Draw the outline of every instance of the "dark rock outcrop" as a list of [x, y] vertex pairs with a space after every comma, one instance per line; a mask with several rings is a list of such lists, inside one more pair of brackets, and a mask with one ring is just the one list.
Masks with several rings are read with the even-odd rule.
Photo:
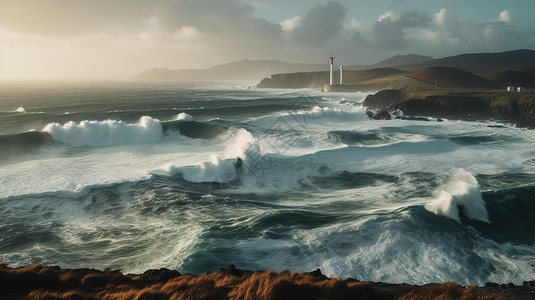
[[404, 92], [400, 90], [387, 89], [378, 92], [372, 95], [368, 95], [365, 99], [362, 104], [366, 107], [370, 109], [389, 109], [396, 105], [408, 100], [408, 95]]
[[422, 99], [410, 99], [394, 106], [393, 108], [401, 110], [406, 115], [428, 116], [440, 118], [459, 119], [488, 119], [493, 117], [492, 111], [490, 105], [482, 99], [475, 97], [436, 96], [429, 96]]
[[410, 95], [407, 92], [399, 90], [384, 90], [372, 95], [367, 96], [363, 103], [363, 105], [371, 109], [378, 110], [398, 110], [407, 116], [426, 116], [430, 117], [467, 120], [484, 120], [489, 119], [502, 120], [514, 123], [521, 127], [535, 127], [535, 93], [521, 93], [488, 91], [470, 92], [452, 92], [426, 96]]
[[374, 114], [372, 118], [375, 120], [389, 120], [391, 119], [391, 115], [386, 110], [382, 110], [375, 114]]
[[172, 279], [181, 275], [178, 271], [174, 270], [170, 270], [165, 268], [160, 268], [162, 269], [151, 269], [146, 271], [142, 274], [142, 278], [150, 282], [155, 283], [161, 283], [166, 282]]
[[429, 121], [429, 119], [425, 117], [406, 116], [399, 116], [395, 118], [398, 119], [406, 120], [417, 121]]

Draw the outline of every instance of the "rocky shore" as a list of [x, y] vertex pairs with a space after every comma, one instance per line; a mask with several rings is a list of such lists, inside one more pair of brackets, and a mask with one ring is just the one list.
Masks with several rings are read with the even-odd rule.
[[514, 299], [535, 299], [535, 281], [526, 281], [521, 285], [488, 283], [484, 287], [472, 286], [463, 286], [450, 282], [438, 284], [434, 283], [421, 286], [405, 284], [394, 284], [367, 282], [350, 279], [329, 278], [323, 275], [319, 269], [311, 272], [301, 273], [262, 271], [253, 271], [239, 270], [232, 265], [203, 275], [181, 274], [177, 271], [165, 269], [149, 270], [141, 274], [124, 274], [119, 271], [101, 271], [90, 269], [66, 269], [36, 265], [18, 268], [10, 268], [0, 263], [0, 299], [7, 299]]
[[494, 91], [464, 91], [442, 92], [436, 94], [431, 91], [413, 92], [391, 89], [387, 89], [368, 96], [362, 104], [374, 113], [385, 111], [392, 113], [400, 113], [410, 116], [420, 116], [464, 120], [496, 120], [514, 124], [518, 127], [535, 128], [535, 93], [525, 93]]

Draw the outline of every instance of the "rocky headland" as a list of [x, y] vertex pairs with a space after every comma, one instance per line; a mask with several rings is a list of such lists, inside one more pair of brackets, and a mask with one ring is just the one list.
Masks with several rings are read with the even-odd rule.
[[203, 275], [181, 274], [176, 270], [160, 269], [149, 270], [141, 274], [124, 274], [119, 271], [102, 271], [90, 269], [65, 269], [35, 265], [26, 267], [12, 268], [0, 264], [0, 299], [214, 299], [366, 299], [531, 299], [535, 298], [535, 281], [527, 281], [520, 285], [487, 283], [484, 287], [474, 286], [462, 286], [452, 282], [427, 284], [422, 286], [403, 284], [394, 284], [367, 282], [350, 279], [329, 278], [323, 275], [320, 270], [302, 273], [263, 271], [250, 271], [237, 269], [232, 265]]
[[465, 120], [494, 120], [514, 124], [519, 127], [535, 128], [535, 93], [524, 93], [493, 91], [466, 91], [434, 93], [430, 91], [421, 93], [388, 89], [367, 96], [363, 103], [373, 114], [386, 111], [392, 114], [399, 114], [411, 116], [421, 116]]
[[[262, 88], [314, 88], [323, 89], [325, 84], [325, 91], [356, 92], [372, 92], [362, 104], [369, 109], [369, 117], [376, 119], [389, 119], [392, 114], [404, 119], [413, 116], [468, 120], [494, 120], [514, 124], [519, 127], [535, 128], [535, 68], [532, 64], [535, 59], [535, 50], [517, 50], [499, 53], [468, 54], [433, 60], [418, 64], [394, 66], [364, 70], [344, 70], [343, 85], [326, 85], [329, 80], [329, 72], [307, 72], [275, 74], [261, 81], [257, 87]], [[338, 82], [339, 72], [334, 72], [334, 82]]]

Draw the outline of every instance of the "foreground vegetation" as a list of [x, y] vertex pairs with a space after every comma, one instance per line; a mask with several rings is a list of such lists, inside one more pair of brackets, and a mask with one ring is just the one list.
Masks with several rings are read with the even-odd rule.
[[86, 269], [64, 270], [58, 267], [46, 267], [39, 265], [17, 268], [11, 268], [0, 264], [0, 299], [7, 299], [532, 299], [535, 294], [535, 281], [524, 282], [523, 286], [488, 284], [484, 287], [469, 286], [465, 287], [454, 283], [430, 284], [422, 286], [365, 282], [349, 279], [327, 278], [318, 270], [306, 273], [292, 273], [288, 271], [277, 273], [270, 271], [246, 271], [237, 269], [231, 265], [224, 269], [199, 276], [188, 274], [183, 275], [175, 271], [164, 269], [147, 271], [141, 275], [124, 274], [118, 271], [101, 271]]

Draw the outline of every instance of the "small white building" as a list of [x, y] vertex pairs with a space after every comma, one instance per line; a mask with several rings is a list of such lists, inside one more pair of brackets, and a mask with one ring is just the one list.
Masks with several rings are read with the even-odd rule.
[[516, 90], [514, 86], [508, 86], [507, 89], [508, 92], [514, 92]]
[[526, 91], [524, 87], [517, 87], [517, 92], [525, 92]]

